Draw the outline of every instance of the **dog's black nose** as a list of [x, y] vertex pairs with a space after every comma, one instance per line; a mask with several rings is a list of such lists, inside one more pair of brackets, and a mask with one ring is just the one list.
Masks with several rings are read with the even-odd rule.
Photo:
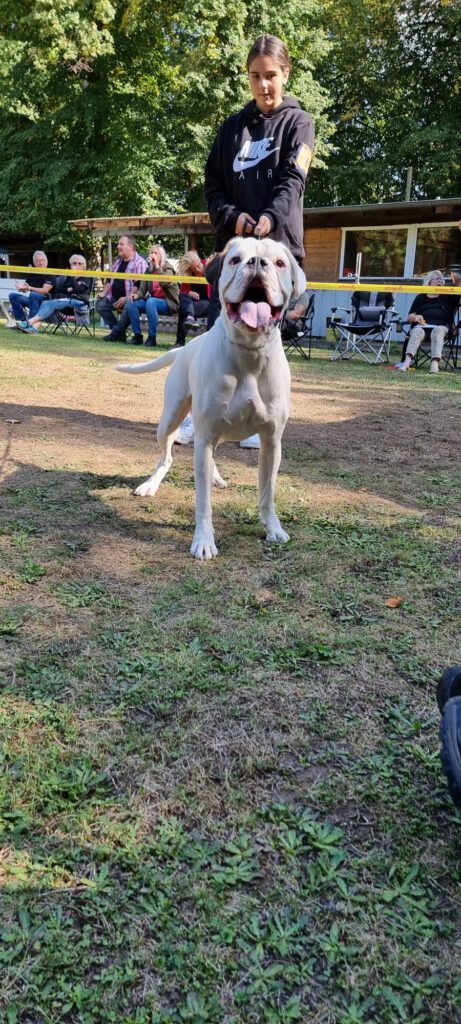
[[254, 256], [248, 260], [248, 265], [253, 266], [257, 269], [259, 268], [263, 269], [268, 267], [268, 260], [263, 257]]

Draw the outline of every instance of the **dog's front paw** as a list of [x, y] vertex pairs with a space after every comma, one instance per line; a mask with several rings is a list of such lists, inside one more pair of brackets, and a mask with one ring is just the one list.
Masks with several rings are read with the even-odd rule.
[[206, 532], [201, 530], [195, 532], [192, 544], [190, 550], [191, 555], [197, 559], [202, 560], [207, 560], [217, 556], [218, 550], [215, 544], [213, 532]]
[[290, 540], [290, 536], [284, 531], [278, 519], [275, 517], [270, 524], [266, 524], [266, 542], [285, 543]]

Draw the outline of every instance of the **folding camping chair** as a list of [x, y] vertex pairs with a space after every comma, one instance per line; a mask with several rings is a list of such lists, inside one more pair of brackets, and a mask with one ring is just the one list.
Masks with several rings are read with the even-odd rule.
[[94, 336], [94, 322], [92, 323], [91, 312], [94, 307], [95, 300], [91, 299], [89, 304], [79, 309], [71, 307], [61, 310], [55, 310], [50, 320], [44, 322], [46, 333], [53, 334], [78, 335], [84, 332], [88, 333], [90, 336]]
[[[389, 362], [392, 326], [395, 321], [394, 297], [392, 293], [378, 292], [354, 292], [351, 297], [351, 308], [332, 307], [332, 316], [327, 319], [327, 326], [332, 328], [336, 343], [331, 359], [334, 360], [352, 358], [357, 355], [368, 363]], [[347, 318], [340, 315], [345, 313]]]
[[[70, 306], [55, 310], [48, 320], [42, 322], [45, 332], [50, 334], [79, 335], [84, 332], [93, 337], [95, 336], [95, 312], [96, 298], [94, 294], [94, 284], [88, 303], [81, 308], [77, 308]], [[59, 293], [59, 284], [64, 278], [62, 277], [57, 279], [57, 289]]]
[[312, 335], [312, 329], [315, 307], [315, 297], [313, 293], [310, 297], [306, 312], [294, 321], [286, 320], [286, 314], [282, 322], [281, 333], [282, 341], [287, 357], [291, 351], [299, 352], [304, 359], [309, 360], [311, 355]]

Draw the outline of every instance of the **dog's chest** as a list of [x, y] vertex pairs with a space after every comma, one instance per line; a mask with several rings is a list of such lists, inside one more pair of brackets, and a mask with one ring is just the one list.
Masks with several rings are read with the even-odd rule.
[[230, 399], [224, 412], [224, 419], [226, 423], [234, 424], [250, 422], [256, 419], [262, 423], [267, 421], [268, 417], [267, 405], [261, 396], [256, 379], [253, 377], [246, 377], [244, 380], [238, 383]]

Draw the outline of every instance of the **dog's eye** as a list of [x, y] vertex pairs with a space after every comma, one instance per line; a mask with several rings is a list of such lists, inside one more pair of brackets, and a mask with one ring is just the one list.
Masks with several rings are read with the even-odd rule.
[[241, 262], [241, 258], [239, 256], [235, 256], [229, 261], [231, 265], [232, 264], [237, 264]]
[[276, 265], [281, 268], [285, 268], [286, 264], [285, 263], [282, 259], [277, 259], [276, 261]]

